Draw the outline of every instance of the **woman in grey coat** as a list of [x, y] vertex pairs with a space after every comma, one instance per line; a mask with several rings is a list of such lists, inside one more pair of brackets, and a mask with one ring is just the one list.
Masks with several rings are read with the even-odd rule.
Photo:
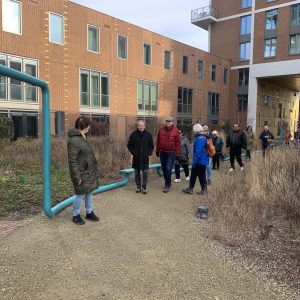
[[99, 186], [98, 181], [98, 176], [97, 161], [95, 157], [94, 152], [89, 142], [89, 138], [87, 134], [90, 128], [90, 119], [85, 116], [80, 116], [75, 123], [75, 128], [69, 130], [68, 135], [69, 138], [68, 143], [68, 158], [70, 175], [75, 191], [75, 199], [73, 203], [73, 222], [78, 225], [82, 225], [86, 222], [80, 217], [80, 211], [81, 201], [85, 199], [86, 219], [92, 221], [99, 221], [99, 218], [93, 213], [93, 207], [92, 192]]

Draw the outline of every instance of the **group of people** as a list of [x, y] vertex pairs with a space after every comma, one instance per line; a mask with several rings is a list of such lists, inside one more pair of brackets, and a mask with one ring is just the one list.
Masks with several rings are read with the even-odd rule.
[[[173, 117], [169, 116], [165, 118], [164, 125], [159, 128], [156, 139], [156, 145], [155, 150], [156, 156], [160, 158], [161, 166], [164, 178], [164, 184], [162, 191], [168, 193], [172, 185], [171, 175], [173, 167], [175, 167], [175, 183], [180, 182], [180, 167], [184, 169], [185, 180], [189, 182], [189, 186], [182, 191], [187, 194], [192, 194], [198, 177], [201, 189], [197, 194], [202, 195], [207, 194], [207, 185], [211, 184], [212, 176], [212, 169], [217, 170], [220, 168], [220, 156], [222, 155], [223, 141], [217, 131], [213, 131], [210, 135], [208, 126], [198, 123], [193, 126], [193, 152], [191, 173], [189, 176], [189, 161], [191, 157], [189, 140], [184, 135], [173, 123]], [[85, 200], [86, 220], [95, 221], [99, 221], [93, 210], [92, 192], [99, 186], [98, 179], [97, 161], [93, 150], [89, 142], [90, 137], [88, 134], [91, 123], [90, 118], [81, 115], [75, 122], [75, 128], [70, 129], [68, 133], [68, 158], [70, 174], [76, 195], [73, 205], [73, 222], [78, 225], [82, 225], [86, 222], [81, 218], [80, 211], [81, 200]], [[135, 173], [136, 193], [147, 194], [147, 187], [149, 167], [149, 157], [153, 154], [154, 148], [154, 142], [151, 133], [147, 131], [145, 121], [141, 119], [137, 121], [137, 128], [130, 135], [127, 145], [128, 149], [133, 156], [132, 163]], [[241, 157], [242, 149], [246, 150], [247, 158], [251, 160], [251, 153], [254, 141], [254, 136], [251, 125], [247, 127], [246, 133], [240, 129], [238, 124], [235, 124], [232, 131], [229, 134], [226, 140], [226, 146], [229, 150], [231, 168], [230, 172], [234, 171], [235, 167], [234, 163], [236, 158], [242, 172], [244, 167]], [[273, 134], [269, 131], [266, 125], [260, 136], [264, 156], [270, 141], [274, 138]], [[212, 147], [214, 151], [208, 151]]]

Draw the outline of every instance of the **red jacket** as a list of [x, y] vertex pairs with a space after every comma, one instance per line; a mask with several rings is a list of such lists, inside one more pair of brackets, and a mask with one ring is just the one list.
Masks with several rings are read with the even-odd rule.
[[156, 147], [156, 152], [175, 152], [175, 155], [179, 157], [180, 155], [180, 139], [179, 130], [173, 125], [170, 131], [167, 131], [165, 126], [161, 127], [158, 132], [157, 136]]

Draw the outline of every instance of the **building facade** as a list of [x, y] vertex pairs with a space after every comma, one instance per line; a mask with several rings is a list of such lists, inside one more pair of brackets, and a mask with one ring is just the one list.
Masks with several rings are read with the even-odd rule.
[[[75, 118], [80, 114], [89, 114], [100, 129], [109, 126], [110, 133], [116, 136], [125, 137], [134, 125], [137, 117], [159, 122], [163, 116], [172, 115], [177, 119], [177, 123], [191, 124], [196, 118], [208, 124], [220, 124], [228, 118], [228, 102], [230, 75], [230, 61], [218, 55], [213, 55], [99, 12], [65, 0], [0, 0], [1, 29], [0, 34], [0, 64], [26, 73], [46, 81], [50, 87], [51, 134], [62, 135], [73, 126]], [[35, 87], [13, 79], [0, 76], [0, 114], [12, 117], [16, 138], [20, 136], [38, 136], [40, 131], [42, 97], [40, 91]]]
[[256, 130], [257, 134], [261, 131], [264, 125], [268, 125], [275, 135], [281, 136], [289, 128], [293, 133], [299, 125], [300, 57], [300, 1], [274, 0], [210, 0], [210, 6], [193, 10], [191, 23], [209, 31], [210, 53], [222, 56], [232, 61], [230, 80], [230, 107], [235, 107], [233, 114], [233, 121], [242, 123], [244, 125], [252, 125]]

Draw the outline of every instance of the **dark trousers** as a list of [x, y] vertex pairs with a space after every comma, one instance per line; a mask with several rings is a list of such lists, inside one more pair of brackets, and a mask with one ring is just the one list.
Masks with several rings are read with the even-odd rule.
[[216, 153], [213, 157], [213, 162], [212, 160], [213, 164], [213, 169], [219, 169], [220, 165], [220, 157], [221, 153], [217, 152], [219, 153]]
[[161, 167], [163, 172], [165, 182], [165, 186], [168, 187], [172, 186], [171, 185], [171, 176], [174, 163], [175, 159], [175, 153], [173, 152], [160, 152]]
[[265, 157], [266, 152], [268, 149], [268, 145], [263, 145], [262, 148], [262, 156]]
[[247, 157], [250, 161], [251, 159], [251, 153], [249, 149], [247, 149], [246, 152], [246, 159]]
[[[148, 171], [150, 170], [146, 169], [145, 170], [135, 169], [135, 170], [135, 180], [137, 188], [141, 188], [141, 186], [145, 188], [146, 188], [147, 183], [148, 179]], [[143, 178], [142, 183], [141, 181], [141, 177], [140, 173], [142, 170]]]
[[175, 162], [175, 173], [176, 179], [180, 179], [180, 165], [183, 169], [185, 174], [185, 177], [188, 177], [189, 175], [189, 171], [188, 164], [186, 163], [176, 164]]
[[240, 167], [243, 167], [243, 163], [241, 157], [241, 148], [234, 148], [232, 149], [231, 147], [230, 152], [230, 162], [231, 166], [234, 170], [235, 166], [234, 168], [234, 163], [235, 157]]
[[197, 177], [198, 177], [202, 191], [204, 191], [207, 189], [206, 172], [206, 166], [204, 165], [194, 164], [191, 170], [191, 175], [190, 180], [189, 187], [193, 189], [195, 185]]

